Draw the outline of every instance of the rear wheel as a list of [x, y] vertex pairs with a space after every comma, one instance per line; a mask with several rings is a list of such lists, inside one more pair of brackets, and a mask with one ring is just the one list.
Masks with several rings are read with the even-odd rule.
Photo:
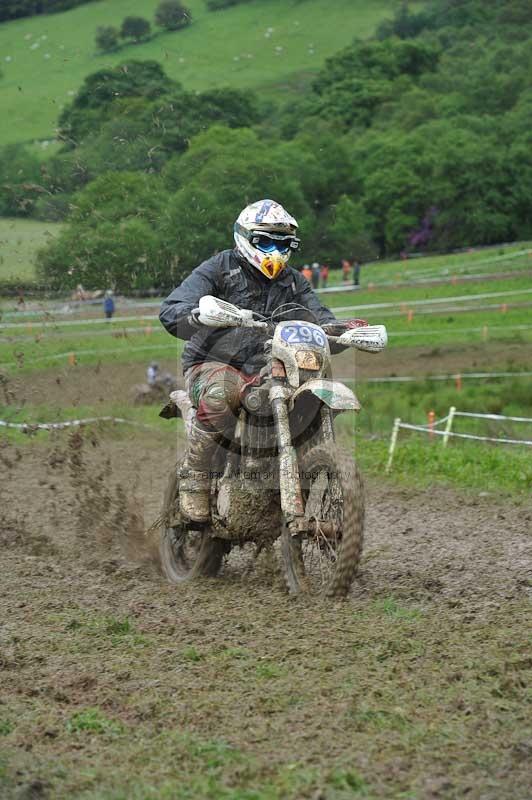
[[293, 594], [309, 590], [323, 593], [328, 596], [343, 597], [348, 593], [357, 570], [362, 552], [364, 520], [364, 501], [362, 480], [355, 462], [343, 451], [318, 444], [303, 455], [300, 465], [300, 473], [305, 515], [310, 520], [316, 520], [314, 532], [301, 536], [292, 536], [286, 527], [282, 531], [282, 547], [285, 579], [289, 592]]
[[164, 499], [161, 527], [159, 551], [163, 573], [171, 583], [178, 584], [196, 577], [214, 577], [218, 574], [224, 556], [228, 550], [228, 543], [221, 539], [212, 537], [208, 529], [183, 520], [179, 512], [179, 480], [175, 468], [170, 476]]

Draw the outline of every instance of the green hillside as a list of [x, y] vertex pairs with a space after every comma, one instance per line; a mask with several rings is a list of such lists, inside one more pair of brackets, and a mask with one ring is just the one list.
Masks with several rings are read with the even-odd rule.
[[351, 42], [354, 36], [368, 36], [382, 18], [390, 14], [398, 4], [392, 0], [304, 0], [270, 0], [266, 3], [254, 2], [216, 12], [207, 12], [204, 0], [186, 0], [193, 16], [193, 24], [183, 31], [157, 34], [150, 42], [126, 47], [110, 55], [96, 55], [93, 33], [98, 25], [119, 25], [125, 16], [132, 13], [144, 16], [152, 21], [158, 0], [102, 0], [59, 14], [22, 19], [0, 25], [0, 64], [3, 74], [0, 84], [4, 120], [10, 121], [0, 127], [0, 144], [52, 138], [57, 117], [63, 104], [69, 101], [87, 74], [127, 59], [157, 59], [170, 77], [180, 80], [187, 88], [200, 90], [221, 85], [284, 91], [307, 81], [319, 68], [326, 58]]

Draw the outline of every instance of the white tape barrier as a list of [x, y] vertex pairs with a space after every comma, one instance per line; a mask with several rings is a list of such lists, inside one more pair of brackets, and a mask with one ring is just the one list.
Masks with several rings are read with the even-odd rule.
[[455, 410], [453, 416], [472, 417], [472, 418], [487, 419], [497, 421], [507, 421], [528, 423], [532, 423], [532, 418], [528, 418], [502, 415], [467, 412], [462, 412]]
[[392, 308], [399, 306], [406, 306], [404, 307], [434, 305], [451, 302], [465, 302], [473, 300], [489, 299], [490, 298], [532, 294], [532, 288], [526, 289], [506, 290], [506, 291], [455, 296], [416, 300], [405, 300], [389, 302], [366, 304], [354, 306], [334, 307], [334, 311], [338, 312], [349, 311], [354, 309], [361, 310]]
[[513, 325], [487, 325], [480, 327], [468, 327], [464, 328], [446, 327], [430, 330], [424, 329], [416, 331], [388, 331], [388, 335], [392, 337], [427, 336], [442, 334], [481, 333], [487, 340], [492, 334], [496, 335], [508, 331], [527, 331], [532, 329], [532, 325], [517, 324]]
[[477, 435], [443, 431], [439, 430], [431, 430], [424, 426], [417, 426], [405, 423], [401, 423], [400, 428], [408, 429], [441, 436], [449, 436], [475, 440], [499, 443], [518, 444], [532, 446], [532, 440], [520, 440], [504, 438], [486, 437]]
[[[501, 292], [484, 293], [473, 295], [461, 295], [442, 298], [436, 298], [416, 300], [403, 300], [399, 301], [331, 307], [335, 313], [340, 313], [354, 311], [370, 311], [374, 309], [382, 309], [395, 308], [399, 306], [421, 308], [435, 306], [452, 302], [467, 302], [473, 300], [525, 295], [532, 294], [532, 289], [524, 289], [508, 290]], [[122, 323], [136, 321], [140, 323], [151, 322], [159, 319], [159, 315], [137, 315], [135, 316], [115, 316], [112, 321], [101, 318], [92, 318], [79, 320], [64, 320], [60, 321], [0, 323], [0, 331], [5, 330], [26, 328], [30, 325], [39, 328], [54, 328], [67, 326], [98, 325], [103, 325], [115, 326]], [[499, 304], [485, 307], [474, 306], [467, 310], [479, 311], [493, 307], [499, 308]], [[439, 308], [422, 313], [441, 313], [441, 309]], [[460, 310], [449, 307], [444, 311]], [[405, 314], [401, 310], [398, 314]]]
[[0, 420], [0, 427], [2, 427], [19, 430], [26, 432], [33, 432], [37, 430], [56, 430], [103, 422], [110, 422], [118, 424], [125, 424], [153, 430], [153, 426], [148, 425], [138, 422], [121, 418], [109, 416], [104, 416], [54, 423], [11, 423], [4, 420]]
[[[502, 421], [521, 422], [532, 424], [532, 418], [516, 417], [501, 415], [457, 411], [455, 407], [451, 407], [447, 416], [428, 425], [414, 425], [402, 422], [400, 418], [395, 418], [392, 430], [386, 467], [386, 473], [390, 472], [397, 444], [400, 428], [424, 433], [430, 436], [443, 436], [443, 448], [447, 445], [449, 437], [494, 443], [532, 446], [532, 440], [513, 439], [502, 437], [490, 437], [464, 433], [458, 433], [451, 430], [453, 422], [456, 416]], [[446, 423], [445, 430], [439, 430], [435, 427], [441, 424]]]
[[0, 323], [0, 331], [10, 329], [16, 329], [32, 327], [35, 326], [36, 329], [45, 328], [55, 328], [68, 326], [97, 325], [107, 325], [110, 330], [117, 329], [122, 323], [136, 321], [140, 324], [154, 321], [159, 319], [158, 315], [138, 315], [134, 316], [115, 316], [111, 321], [104, 318], [92, 318], [72, 320], [36, 322], [30, 321], [14, 323]]
[[[505, 273], [489, 272], [480, 273], [470, 272], [463, 274], [448, 271], [443, 274], [439, 272], [420, 273], [424, 277], [413, 279], [407, 270], [400, 279], [392, 280], [381, 280], [369, 281], [366, 285], [342, 284], [314, 290], [320, 294], [330, 294], [382, 288], [401, 288], [435, 284], [439, 285], [448, 283], [456, 277], [460, 282], [477, 281], [485, 279], [508, 280], [525, 276], [529, 274], [527, 267]], [[84, 303], [51, 308], [39, 310], [21, 310], [0, 312], [1, 318], [19, 318], [28, 317], [25, 324], [39, 324], [39, 317], [44, 317], [46, 322], [51, 317], [73, 315], [86, 311], [88, 305], [101, 305], [101, 300], [95, 301], [84, 301]], [[159, 308], [165, 298], [161, 297], [155, 300], [148, 300], [140, 302], [132, 302], [125, 298], [125, 308], [129, 310], [136, 309]], [[120, 319], [120, 310], [113, 320]], [[121, 311], [125, 310], [121, 303]], [[101, 322], [108, 322], [103, 318]], [[149, 317], [153, 319], [158, 317]]]
[[318, 293], [323, 294], [363, 290], [369, 290], [385, 288], [407, 288], [430, 285], [447, 285], [456, 279], [456, 283], [464, 283], [470, 281], [493, 280], [507, 280], [527, 276], [530, 272], [528, 266], [521, 269], [503, 273], [493, 272], [458, 274], [450, 273], [443, 275], [437, 272], [428, 274], [422, 278], [411, 279], [407, 273], [395, 280], [378, 280], [365, 282], [364, 285], [344, 284], [314, 290]]
[[[126, 338], [137, 335], [147, 336], [156, 336], [161, 335], [168, 336], [167, 331], [161, 327], [156, 327], [152, 329], [151, 326], [138, 326], [134, 327], [116, 327], [111, 330], [90, 330], [90, 337], [108, 336], [115, 339]], [[0, 336], [0, 343], [10, 344], [21, 342], [36, 342], [36, 333], [22, 335]], [[68, 331], [53, 331], [50, 333], [46, 334], [47, 341], [62, 339], [72, 336], [72, 332]], [[81, 335], [77, 331], [75, 335]], [[45, 334], [41, 334], [43, 339]]]
[[[411, 284], [421, 283], [420, 284], [439, 280], [443, 281], [466, 270], [468, 279], [479, 279], [491, 277], [494, 273], [482, 273], [476, 274], [470, 270], [473, 267], [504, 262], [532, 254], [532, 249], [524, 249], [513, 253], [466, 263], [447, 266], [443, 272], [430, 268], [426, 270], [407, 269], [408, 262], [369, 262], [363, 265], [364, 270], [370, 269], [374, 266], [399, 269]], [[5, 311], [2, 316], [7, 317], [34, 316], [40, 313], [47, 315], [62, 315], [75, 313], [79, 310], [83, 310], [88, 306], [102, 305], [102, 297], [93, 300], [79, 301], [66, 301], [60, 306], [53, 306], [48, 310], [43, 307], [42, 311], [27, 310]], [[316, 290], [322, 293], [332, 293], [342, 291], [357, 290], [362, 288], [353, 284], [342, 284]], [[128, 308], [137, 308], [158, 307], [164, 298], [160, 298], [138, 302], [128, 302]], [[397, 285], [397, 281], [376, 281], [372, 285], [385, 287]], [[421, 280], [409, 280], [421, 276]], [[516, 275], [523, 271], [518, 270]]]
[[[38, 333], [41, 328], [49, 328], [56, 329], [68, 327], [85, 325], [90, 326], [98, 325], [108, 327], [102, 333], [120, 332], [124, 330], [133, 330], [123, 328], [122, 323], [135, 321], [139, 323], [137, 330], [143, 333], [143, 328], [151, 327], [151, 323], [158, 320], [158, 315], [144, 315], [131, 317], [115, 317], [112, 323], [104, 319], [73, 320], [53, 322], [9, 323], [4, 325], [0, 324], [0, 333], [13, 329], [35, 330], [32, 336]], [[449, 306], [428, 307], [418, 308], [416, 312], [418, 316], [435, 314], [495, 311], [501, 313], [501, 303], [487, 305]], [[336, 313], [356, 312], [362, 310], [370, 310], [373, 306], [352, 305], [347, 307], [337, 307], [331, 306], [331, 310]], [[385, 318], [396, 317], [404, 317], [408, 314], [406, 310], [386, 311]], [[531, 303], [508, 303], [507, 313], [531, 305]], [[419, 331], [406, 331], [402, 332], [392, 332], [392, 335], [413, 336], [433, 332]], [[522, 325], [512, 326], [493, 326], [494, 329], [528, 329], [532, 326]], [[481, 328], [455, 329], [465, 332], [482, 331], [482, 327]], [[156, 326], [151, 332], [164, 332], [164, 328]], [[408, 306], [410, 304], [401, 302], [394, 305]], [[433, 333], [441, 333], [442, 329]]]
[[[473, 312], [487, 312], [508, 313], [530, 307], [532, 302], [521, 302], [507, 303], [504, 312], [500, 303], [477, 305], [460, 305], [415, 308], [415, 312], [417, 317], [429, 315], [434, 315], [451, 314]], [[408, 312], [414, 310], [409, 308], [392, 311], [386, 311], [381, 315], [387, 319], [393, 317], [408, 317]], [[351, 314], [359, 310], [360, 306], [352, 305], [350, 309]], [[330, 306], [332, 311], [338, 311], [338, 307]], [[345, 314], [345, 306], [341, 312]]]
[[[487, 372], [485, 373], [462, 373], [439, 375], [399, 376], [389, 376], [365, 378], [356, 378], [356, 383], [390, 383], [413, 382], [446, 381], [452, 380], [477, 379], [510, 378], [523, 378], [532, 377], [532, 372]], [[336, 376], [335, 379], [345, 383], [355, 383], [355, 378], [349, 377], [344, 377]]]

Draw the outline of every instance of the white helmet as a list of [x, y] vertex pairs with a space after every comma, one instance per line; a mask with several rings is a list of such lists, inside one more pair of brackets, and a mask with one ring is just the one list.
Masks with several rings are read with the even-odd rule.
[[249, 263], [261, 271], [267, 278], [274, 279], [286, 266], [292, 250], [298, 249], [300, 241], [295, 235], [298, 227], [297, 221], [279, 204], [269, 199], [265, 199], [248, 205], [240, 214], [234, 226], [234, 239], [238, 253]]

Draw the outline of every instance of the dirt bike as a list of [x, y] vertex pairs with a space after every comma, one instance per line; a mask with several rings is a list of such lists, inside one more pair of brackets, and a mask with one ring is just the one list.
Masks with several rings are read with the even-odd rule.
[[[225, 555], [235, 546], [254, 542], [258, 552], [280, 540], [284, 578], [290, 594], [316, 589], [330, 596], [344, 596], [349, 591], [362, 554], [364, 515], [363, 486], [359, 470], [350, 457], [336, 445], [332, 418], [340, 412], [360, 410], [358, 399], [348, 387], [331, 379], [331, 344], [336, 350], [351, 347], [379, 353], [387, 344], [386, 328], [380, 325], [346, 329], [345, 324], [337, 323], [331, 336], [317, 323], [299, 320], [277, 321], [275, 314], [269, 320], [208, 295], [200, 300], [196, 318], [201, 324], [217, 328], [238, 326], [263, 330], [266, 366], [262, 369], [258, 385], [247, 385], [241, 396], [241, 406], [233, 436], [218, 446], [211, 473], [211, 521], [207, 524], [190, 522], [179, 511], [179, 473], [173, 469], [165, 496], [160, 534], [160, 556], [164, 573], [170, 582], [178, 583], [196, 576], [216, 576]], [[170, 403], [160, 415], [189, 417], [193, 408], [169, 411]], [[278, 316], [293, 312], [292, 305]], [[295, 306], [301, 316], [304, 307]]]
[[176, 389], [177, 385], [176, 379], [170, 373], [163, 373], [153, 384], [146, 383], [136, 384], [131, 388], [131, 402], [135, 405], [148, 405], [162, 401], [167, 397], [169, 392]]

